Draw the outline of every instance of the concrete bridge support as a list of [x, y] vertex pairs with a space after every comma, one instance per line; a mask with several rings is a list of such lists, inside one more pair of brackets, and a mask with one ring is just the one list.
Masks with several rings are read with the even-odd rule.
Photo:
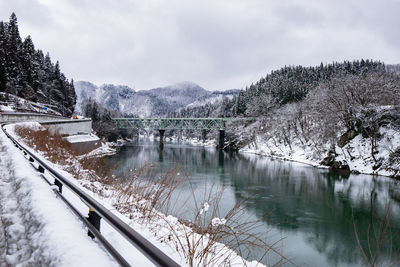
[[254, 118], [111, 118], [116, 124], [119, 128], [146, 129], [155, 129], [159, 131], [160, 135], [160, 148], [162, 149], [164, 144], [163, 142], [164, 134], [165, 130], [204, 130], [203, 135], [207, 131], [219, 131], [218, 149], [223, 149], [225, 145], [225, 129], [226, 131], [225, 122], [233, 120], [254, 120]]
[[225, 138], [225, 130], [219, 130], [219, 136], [218, 149], [221, 150], [224, 148]]
[[164, 144], [164, 136], [165, 130], [161, 130], [160, 128], [159, 133], [160, 137], [159, 146], [160, 150], [163, 150]]

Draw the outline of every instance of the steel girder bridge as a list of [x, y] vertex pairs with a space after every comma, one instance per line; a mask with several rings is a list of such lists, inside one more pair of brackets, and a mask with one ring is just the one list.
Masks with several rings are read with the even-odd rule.
[[111, 118], [116, 124], [119, 128], [144, 129], [169, 130], [225, 130], [225, 122], [229, 120], [228, 118]]
[[129, 129], [151, 129], [158, 130], [160, 134], [160, 148], [164, 147], [163, 146], [163, 139], [165, 130], [219, 130], [219, 147], [221, 150], [224, 146], [225, 132], [225, 122], [233, 120], [239, 120], [234, 118], [112, 118], [117, 127], [122, 128]]

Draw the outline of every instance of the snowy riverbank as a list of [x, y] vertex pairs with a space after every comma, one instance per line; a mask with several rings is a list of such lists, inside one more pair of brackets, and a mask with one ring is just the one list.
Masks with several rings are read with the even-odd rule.
[[[394, 177], [399, 175], [400, 169], [400, 162], [390, 162], [389, 159], [391, 154], [400, 147], [400, 132], [387, 128], [380, 128], [382, 138], [376, 142], [376, 153], [372, 154], [371, 144], [371, 140], [358, 135], [341, 148], [336, 145], [334, 150], [335, 160], [343, 165], [347, 165], [350, 171], [356, 173], [361, 173], [375, 175], [391, 176]], [[276, 142], [274, 139], [259, 135], [250, 143], [241, 149], [240, 152], [245, 153], [249, 153], [276, 158], [284, 160], [290, 160], [310, 165], [321, 168], [329, 168], [321, 163], [332, 148], [327, 144], [317, 148], [312, 143], [304, 144], [295, 141], [291, 144], [291, 148], [284, 144]], [[376, 158], [382, 162], [378, 167], [376, 164]]]
[[[380, 128], [381, 139], [377, 140], [374, 154], [371, 153], [371, 140], [358, 135], [342, 147], [336, 145], [334, 151], [334, 160], [347, 167], [349, 172], [396, 177], [400, 176], [400, 162], [390, 159], [396, 150], [400, 148], [400, 132], [390, 128]], [[310, 142], [306, 143], [302, 143], [298, 139], [294, 139], [290, 146], [266, 135], [259, 134], [255, 136], [252, 142], [239, 149], [239, 153], [254, 154], [284, 160], [289, 160], [325, 169], [330, 167], [321, 164], [332, 149], [331, 145], [327, 144], [315, 144]], [[213, 139], [208, 139], [204, 141], [198, 138], [180, 137], [173, 136], [166, 137], [166, 141], [173, 143], [189, 144], [195, 146], [202, 146], [208, 148], [216, 148], [216, 141]], [[158, 141], [158, 137], [151, 135], [147, 139]], [[376, 161], [382, 162], [378, 166]], [[139, 138], [146, 138], [144, 135]]]

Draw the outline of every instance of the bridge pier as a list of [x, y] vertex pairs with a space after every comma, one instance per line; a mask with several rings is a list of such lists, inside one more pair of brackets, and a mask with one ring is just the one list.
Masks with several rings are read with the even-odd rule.
[[225, 138], [225, 130], [219, 130], [219, 136], [218, 149], [221, 150], [224, 148]]
[[161, 130], [160, 128], [159, 132], [160, 138], [159, 142], [159, 146], [160, 150], [163, 150], [164, 144], [164, 136], [165, 130]]
[[207, 131], [203, 129], [202, 132], [202, 140], [204, 144], [206, 140]]
[[[207, 131], [212, 131], [219, 130], [219, 137], [217, 141], [218, 145], [217, 144], [218, 149], [223, 150], [225, 143], [225, 129], [226, 131], [225, 123], [230, 120], [238, 120], [238, 118], [112, 118], [119, 128], [147, 129], [151, 129], [158, 130], [160, 135], [160, 141], [159, 145], [160, 149], [163, 149], [164, 143], [164, 134], [165, 130], [203, 130], [203, 140]], [[253, 118], [241, 118], [241, 120], [248, 120]]]

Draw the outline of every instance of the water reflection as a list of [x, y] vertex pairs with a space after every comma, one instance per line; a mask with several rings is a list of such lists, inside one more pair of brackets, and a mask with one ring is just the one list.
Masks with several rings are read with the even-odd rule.
[[[366, 250], [369, 236], [371, 249], [375, 246], [375, 236], [385, 215], [386, 208], [389, 202], [391, 212], [390, 225], [391, 249], [397, 252], [400, 247], [399, 229], [400, 223], [399, 201], [390, 201], [398, 195], [400, 187], [396, 181], [382, 177], [377, 177], [366, 175], [355, 175], [333, 173], [294, 162], [275, 160], [252, 155], [246, 155], [235, 153], [227, 153], [205, 148], [167, 144], [160, 153], [157, 144], [146, 143], [122, 148], [117, 155], [107, 157], [103, 166], [107, 168], [116, 165], [115, 172], [119, 175], [129, 175], [131, 169], [142, 167], [145, 163], [156, 162], [161, 170], [182, 165], [185, 171], [190, 174], [191, 182], [202, 188], [204, 183], [215, 183], [229, 187], [224, 200], [226, 205], [231, 206], [233, 201], [241, 201], [247, 198], [246, 207], [249, 214], [261, 218], [267, 213], [266, 224], [280, 234], [287, 237], [284, 242], [285, 252], [299, 264], [305, 264], [309, 266], [336, 265], [348, 266], [359, 265], [363, 262], [360, 249], [356, 239], [355, 228], [359, 234], [360, 242]], [[388, 243], [384, 242], [382, 251], [383, 259], [390, 259]]]

